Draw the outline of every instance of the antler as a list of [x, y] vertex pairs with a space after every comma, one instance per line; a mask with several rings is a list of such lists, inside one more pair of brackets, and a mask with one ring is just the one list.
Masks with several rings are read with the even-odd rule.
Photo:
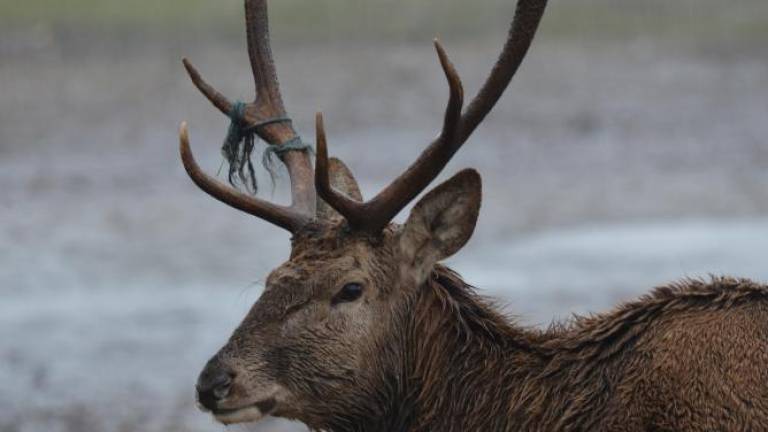
[[[196, 163], [190, 149], [186, 124], [182, 124], [180, 134], [180, 151], [185, 168], [192, 179], [200, 188], [213, 197], [229, 205], [294, 232], [314, 216], [316, 199], [311, 162], [306, 151], [291, 151], [278, 154], [287, 167], [291, 183], [292, 203], [290, 207], [278, 206], [239, 191], [205, 174]], [[279, 146], [300, 138], [287, 118], [281, 95], [269, 39], [267, 0], [245, 0], [245, 8], [248, 50], [255, 83], [256, 95], [254, 102], [247, 104], [243, 121], [255, 129], [256, 134], [270, 145]], [[188, 60], [183, 58], [184, 65], [193, 83], [208, 100], [225, 115], [231, 115], [234, 104], [205, 81]]]
[[317, 117], [317, 152], [315, 180], [318, 194], [346, 218], [352, 228], [372, 232], [380, 231], [413, 199], [431, 183], [495, 105], [512, 79], [526, 54], [537, 29], [548, 0], [519, 0], [504, 48], [486, 81], [462, 115], [461, 111], [463, 101], [461, 81], [440, 43], [436, 39], [435, 44], [440, 62], [449, 84], [450, 95], [441, 134], [426, 148], [413, 164], [376, 196], [363, 204], [350, 199], [332, 188], [329, 182], [326, 139], [321, 113]]

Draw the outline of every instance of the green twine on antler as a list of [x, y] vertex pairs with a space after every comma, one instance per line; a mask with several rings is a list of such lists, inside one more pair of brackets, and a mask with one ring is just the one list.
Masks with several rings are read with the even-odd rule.
[[[258, 190], [257, 180], [251, 157], [256, 141], [256, 132], [259, 128], [273, 123], [290, 122], [291, 118], [281, 117], [272, 119], [253, 125], [247, 125], [245, 118], [245, 112], [247, 104], [238, 100], [233, 106], [229, 116], [231, 120], [222, 149], [222, 153], [229, 166], [228, 179], [233, 186], [237, 187], [238, 180], [249, 192], [255, 195]], [[303, 143], [300, 137], [296, 137], [280, 145], [268, 145], [263, 155], [262, 164], [269, 174], [274, 187], [276, 176], [276, 170], [273, 155], [280, 157], [288, 151], [306, 151], [313, 152], [312, 147], [308, 144]]]
[[238, 100], [233, 106], [229, 116], [231, 120], [224, 142], [222, 149], [222, 154], [229, 165], [228, 180], [234, 186], [236, 186], [236, 178], [239, 178], [241, 184], [255, 194], [258, 188], [254, 169], [250, 158], [255, 144], [255, 129], [249, 128], [245, 121], [245, 114], [246, 104]]
[[270, 175], [274, 187], [276, 175], [274, 167], [275, 166], [273, 156], [282, 157], [282, 155], [290, 151], [307, 151], [314, 155], [314, 151], [311, 145], [304, 143], [298, 135], [292, 139], [278, 146], [274, 145], [268, 146], [263, 153], [262, 162], [263, 165]]

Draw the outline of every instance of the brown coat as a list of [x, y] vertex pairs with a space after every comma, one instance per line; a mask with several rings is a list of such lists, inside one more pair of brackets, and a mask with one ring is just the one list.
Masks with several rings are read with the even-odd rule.
[[423, 318], [406, 324], [414, 336], [411, 358], [404, 361], [415, 365], [414, 423], [403, 430], [488, 431], [708, 431], [768, 430], [768, 343], [768, 287], [744, 280], [717, 277], [708, 282], [692, 280], [656, 289], [651, 294], [604, 314], [578, 319], [542, 332], [516, 326], [497, 314], [452, 271], [439, 267], [417, 300], [414, 316]]

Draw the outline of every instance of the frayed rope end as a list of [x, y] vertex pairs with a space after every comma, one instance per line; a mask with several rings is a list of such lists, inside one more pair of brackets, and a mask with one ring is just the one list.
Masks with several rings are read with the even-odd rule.
[[[243, 101], [237, 101], [229, 114], [231, 121], [222, 148], [222, 154], [229, 166], [228, 173], [228, 181], [232, 186], [237, 188], [239, 183], [250, 193], [254, 195], [258, 192], [258, 186], [254, 168], [251, 158], [256, 143], [256, 130], [271, 123], [290, 122], [290, 118], [285, 117], [270, 119], [255, 125], [250, 126], [245, 123], [245, 110], [247, 106]], [[281, 157], [285, 153], [291, 151], [305, 151], [314, 152], [312, 146], [303, 142], [300, 137], [296, 137], [280, 145], [268, 145], [264, 152], [262, 159], [262, 164], [269, 174], [274, 189], [277, 172], [273, 156]]]

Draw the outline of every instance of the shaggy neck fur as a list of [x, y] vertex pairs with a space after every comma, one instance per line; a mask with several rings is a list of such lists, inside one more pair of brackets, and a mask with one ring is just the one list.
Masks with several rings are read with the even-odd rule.
[[411, 374], [409, 381], [413, 387], [415, 413], [413, 423], [408, 427], [408, 431], [458, 431], [505, 430], [517, 422], [512, 419], [517, 415], [510, 408], [519, 404], [520, 386], [532, 373], [543, 368], [545, 357], [538, 349], [545, 339], [541, 334], [515, 326], [474, 293], [473, 288], [465, 284], [457, 274], [446, 268], [438, 267], [416, 300], [416, 312], [409, 324], [409, 340], [412, 344], [406, 352], [405, 371]]
[[379, 359], [382, 375], [375, 394], [357, 406], [358, 416], [337, 418], [344, 421], [323, 429], [338, 431], [525, 431], [594, 430], [605, 416], [607, 401], [613, 396], [610, 378], [621, 373], [632, 353], [632, 348], [660, 315], [727, 309], [758, 299], [768, 299], [768, 289], [747, 280], [724, 278], [715, 279], [710, 283], [691, 281], [659, 289], [635, 302], [624, 305], [607, 314], [575, 319], [570, 325], [555, 326], [545, 331], [532, 330], [517, 326], [498, 313], [455, 273], [438, 265], [428, 281], [400, 312], [393, 330], [397, 342], [382, 347]]

